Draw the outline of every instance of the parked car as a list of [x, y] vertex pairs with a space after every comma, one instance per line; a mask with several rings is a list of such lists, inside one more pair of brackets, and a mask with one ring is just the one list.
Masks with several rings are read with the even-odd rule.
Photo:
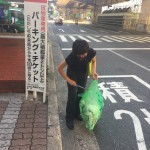
[[57, 18], [56, 20], [55, 18], [55, 25], [63, 25], [63, 20], [61, 18]]

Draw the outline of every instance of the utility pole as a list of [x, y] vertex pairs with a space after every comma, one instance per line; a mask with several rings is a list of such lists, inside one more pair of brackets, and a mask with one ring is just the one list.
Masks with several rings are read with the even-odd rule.
[[96, 23], [96, 12], [97, 8], [96, 4], [96, 0], [94, 0], [93, 9], [94, 7], [93, 14], [93, 22]]

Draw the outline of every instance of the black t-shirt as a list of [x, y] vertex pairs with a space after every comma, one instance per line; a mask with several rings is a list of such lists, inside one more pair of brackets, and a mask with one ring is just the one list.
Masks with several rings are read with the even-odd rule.
[[96, 51], [92, 49], [91, 48], [88, 52], [86, 57], [82, 59], [81, 59], [77, 56], [72, 53], [72, 52], [67, 56], [65, 60], [68, 66], [67, 70], [67, 74], [69, 77], [74, 76], [76, 76], [82, 78], [82, 76], [87, 76], [88, 68], [88, 64], [96, 54]]

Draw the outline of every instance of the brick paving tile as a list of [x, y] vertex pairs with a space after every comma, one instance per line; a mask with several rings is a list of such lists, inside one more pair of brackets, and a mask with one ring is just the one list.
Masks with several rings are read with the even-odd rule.
[[19, 114], [18, 119], [26, 119], [27, 117], [27, 115], [21, 114]]
[[11, 147], [13, 146], [9, 147], [9, 150], [31, 150], [30, 146], [28, 145], [26, 146], [17, 146]]
[[[12, 137], [11, 144], [9, 148], [9, 150], [46, 150], [47, 140], [47, 128], [46, 130], [47, 122], [47, 105], [42, 102], [43, 101], [24, 101], [22, 104], [18, 118], [14, 131], [14, 133]], [[30, 108], [27, 108], [28, 107]]]
[[33, 139], [32, 141], [32, 145], [46, 145], [46, 139]]
[[32, 132], [32, 128], [16, 128], [15, 131], [15, 133], [31, 133]]
[[46, 118], [45, 113], [41, 114], [37, 114], [35, 117], [35, 119], [38, 118]]
[[1, 113], [0, 116], [0, 121], [2, 119], [3, 115]]
[[0, 120], [1, 120], [3, 116], [8, 105], [8, 102], [6, 102], [0, 101]]
[[14, 135], [13, 133], [13, 138], [14, 140], [18, 139], [22, 139], [23, 138], [23, 134], [21, 133], [15, 133]]
[[1, 111], [3, 113], [5, 110], [4, 106], [3, 108], [2, 106], [0, 109], [0, 113]]
[[32, 145], [31, 150], [46, 150], [46, 146], [40, 145], [35, 145], [37, 146], [33, 146]]
[[46, 138], [46, 133], [33, 133], [33, 139], [39, 139]]
[[39, 123], [42, 122], [40, 123], [45, 122], [45, 118], [36, 118], [33, 120], [37, 123]]
[[24, 133], [23, 136], [24, 139], [31, 139], [32, 138], [32, 134], [30, 133]]
[[27, 119], [20, 119], [19, 118], [18, 123], [33, 123], [33, 121], [35, 120], [31, 119], [25, 118]]
[[19, 139], [15, 140], [12, 140], [11, 142], [12, 144], [10, 145], [15, 146], [21, 146], [25, 145], [23, 146], [30, 145], [31, 145], [31, 139]]
[[33, 133], [46, 133], [46, 128], [33, 128]]
[[39, 114], [43, 115], [42, 114], [44, 115], [46, 113], [43, 111], [36, 111], [36, 115]]
[[22, 115], [28, 115], [32, 114], [33, 115], [34, 114], [34, 110], [31, 111], [27, 110], [29, 111], [25, 111], [21, 110], [20, 113]]
[[[34, 115], [33, 115], [29, 114], [31, 115], [26, 115], [26, 118], [34, 118]], [[36, 116], [35, 115], [35, 117], [36, 117]]]
[[46, 127], [46, 122], [42, 123], [44, 122], [40, 123], [34, 123], [34, 127]]
[[16, 128], [21, 128], [25, 127], [25, 124], [23, 123], [17, 123], [16, 126]]
[[2, 107], [6, 108], [9, 102], [6, 102], [0, 101], [0, 108], [4, 108]]
[[33, 123], [25, 123], [25, 128], [33, 128]]

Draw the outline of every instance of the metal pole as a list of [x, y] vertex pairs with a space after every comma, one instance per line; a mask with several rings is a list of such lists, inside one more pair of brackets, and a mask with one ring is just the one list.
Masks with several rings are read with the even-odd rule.
[[36, 100], [37, 100], [37, 92], [35, 91], [33, 91], [33, 99]]

